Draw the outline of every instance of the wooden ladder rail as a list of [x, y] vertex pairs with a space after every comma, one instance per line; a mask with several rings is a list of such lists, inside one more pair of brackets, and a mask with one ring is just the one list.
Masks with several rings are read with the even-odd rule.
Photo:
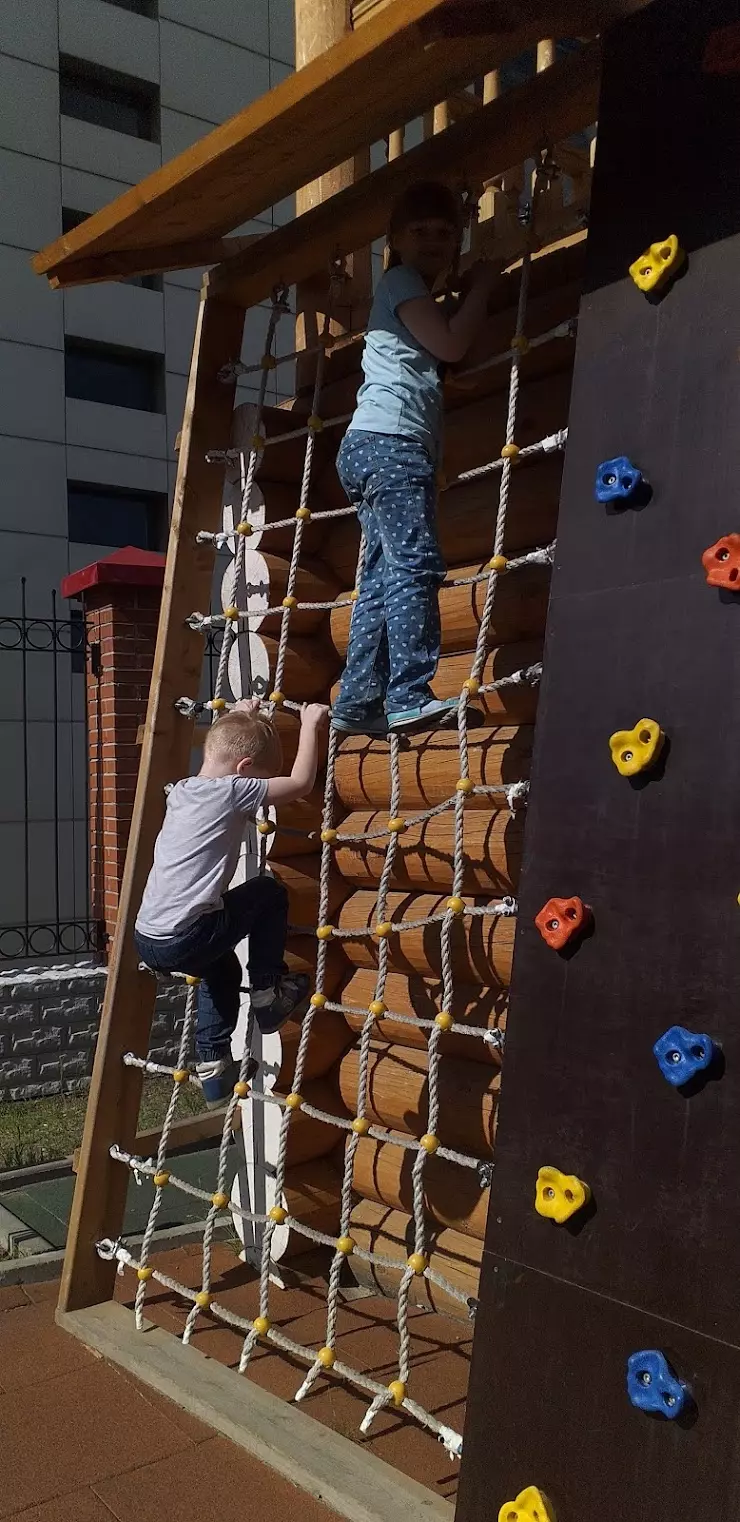
[[59, 1296], [59, 1312], [76, 1310], [112, 1299], [117, 1263], [100, 1259], [95, 1246], [102, 1237], [117, 1239], [122, 1231], [130, 1171], [109, 1156], [112, 1143], [135, 1152], [143, 1073], [122, 1063], [128, 1049], [143, 1055], [148, 1049], [156, 991], [154, 979], [139, 970], [133, 930], [165, 805], [165, 784], [187, 774], [194, 725], [173, 707], [178, 696], [198, 698], [203, 660], [203, 638], [184, 622], [193, 609], [209, 606], [215, 558], [214, 548], [196, 544], [196, 532], [221, 528], [222, 472], [206, 463], [206, 451], [229, 447], [235, 387], [217, 380], [222, 366], [240, 357], [245, 316], [243, 305], [211, 293], [213, 275], [204, 278], [188, 383], [159, 625], [136, 794], [78, 1169]]

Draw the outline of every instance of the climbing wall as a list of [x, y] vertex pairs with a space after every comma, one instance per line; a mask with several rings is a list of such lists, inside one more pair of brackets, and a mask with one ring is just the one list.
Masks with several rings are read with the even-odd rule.
[[[738, 707], [738, 540], [702, 554], [739, 526], [735, 483], [740, 465], [740, 377], [736, 312], [740, 290], [740, 8], [736, 0], [652, 5], [608, 34], [588, 248], [587, 293], [582, 305], [520, 898], [502, 1098], [468, 1409], [458, 1522], [508, 1522], [736, 1519], [740, 1512], [738, 1247], [740, 1243], [740, 1026]], [[673, 263], [672, 234], [688, 257]], [[667, 278], [649, 288], [664, 259]]]

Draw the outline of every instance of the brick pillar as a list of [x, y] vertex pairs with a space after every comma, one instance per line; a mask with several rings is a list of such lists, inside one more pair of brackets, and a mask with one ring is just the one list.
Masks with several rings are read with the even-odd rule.
[[136, 734], [145, 720], [164, 577], [165, 555], [127, 547], [64, 578], [61, 595], [82, 601], [88, 646], [86, 688], [89, 754], [89, 800], [91, 899], [93, 916], [102, 922], [108, 940], [113, 935], [137, 780], [140, 751]]

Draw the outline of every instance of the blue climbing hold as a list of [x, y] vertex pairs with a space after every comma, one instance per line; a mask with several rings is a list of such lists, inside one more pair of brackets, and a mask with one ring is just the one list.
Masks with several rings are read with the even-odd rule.
[[653, 1051], [662, 1075], [671, 1085], [678, 1087], [685, 1084], [710, 1066], [716, 1051], [715, 1044], [707, 1034], [698, 1034], [677, 1025], [667, 1030], [654, 1044]]
[[598, 466], [595, 485], [596, 500], [603, 503], [628, 500], [633, 496], [643, 481], [642, 472], [624, 455], [603, 462]]
[[659, 1414], [670, 1420], [676, 1419], [684, 1409], [688, 1393], [686, 1387], [673, 1373], [663, 1354], [657, 1350], [644, 1350], [633, 1354], [628, 1358], [627, 1373], [627, 1392], [632, 1405], [646, 1413]]

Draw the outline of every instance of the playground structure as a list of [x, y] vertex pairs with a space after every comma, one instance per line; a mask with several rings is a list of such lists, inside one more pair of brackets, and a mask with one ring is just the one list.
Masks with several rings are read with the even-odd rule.
[[[135, 1260], [119, 1238], [128, 1174], [153, 1178], [152, 1230], [162, 1191], [179, 1183], [166, 1161], [180, 1086], [186, 1082], [195, 990], [156, 1159], [137, 1155], [136, 1121], [154, 989], [137, 965], [130, 934], [163, 808], [164, 784], [187, 771], [193, 724], [251, 686], [265, 692], [290, 755], [297, 702], [328, 696], [346, 646], [360, 539], [333, 472], [333, 457], [356, 387], [368, 284], [363, 248], [381, 233], [391, 199], [409, 180], [435, 175], [459, 186], [479, 208], [469, 244], [511, 266], [508, 294], [448, 399], [439, 524], [450, 571], [441, 595], [443, 650], [436, 691], [459, 698], [457, 730], [400, 742], [329, 739], [323, 796], [257, 822], [252, 865], [281, 875], [291, 892], [290, 964], [316, 974], [310, 1015], [265, 1053], [271, 1080], [234, 1093], [209, 1206], [200, 1287], [191, 1291], [185, 1341], [203, 1313], [240, 1326], [243, 1372], [260, 1340], [302, 1363], [301, 1397], [319, 1380], [346, 1378], [367, 1394], [366, 1430], [383, 1407], [420, 1422], [459, 1457], [463, 1437], [430, 1413], [422, 1373], [409, 1362], [408, 1309], [418, 1304], [476, 1320], [458, 1517], [467, 1522], [498, 1512], [510, 1522], [736, 1515], [737, 1476], [719, 1461], [738, 1381], [728, 1247], [738, 1234], [733, 1193], [732, 1031], [717, 1016], [717, 994], [734, 990], [730, 770], [706, 746], [731, 671], [735, 539], [719, 471], [733, 340], [714, 322], [738, 254], [728, 174], [739, 144], [736, 5], [544, 6], [524, 24], [502, 6], [398, 0], [394, 6], [358, 7], [354, 34], [38, 259], [59, 284], [221, 259], [204, 284], [183, 430], [159, 641], [126, 872], [62, 1291], [63, 1313], [108, 1300], [117, 1263], [137, 1275], [140, 1325], [151, 1279], [167, 1284], [144, 1246]], [[335, 1343], [339, 1297], [346, 1272], [397, 1300], [398, 1366], [385, 1383], [342, 1360]], [[312, 1242], [327, 1250], [327, 1322], [323, 1344], [306, 1349], [282, 1331], [274, 1268]], [[243, 1325], [214, 1300], [209, 1273], [212, 1225], [228, 1206], [260, 1267], [259, 1314]], [[329, 200], [312, 189], [294, 223], [234, 252], [223, 233], [385, 134], [389, 163], [362, 179], [346, 164]], [[300, 312], [299, 393], [289, 411], [263, 405], [288, 285], [296, 282]], [[258, 402], [233, 410], [245, 307], [269, 298]], [[250, 1199], [229, 1194], [225, 1149], [237, 1106], [252, 1146]], [[204, 631], [224, 631], [215, 691], [198, 702]], [[535, 48], [539, 72], [499, 94], [505, 62]], [[591, 151], [572, 137], [595, 123], [603, 52], [598, 150], [587, 238]], [[492, 1154], [509, 982], [513, 983], [502, 1117]], [[427, 111], [429, 136], [406, 152], [398, 121]], [[216, 551], [227, 552], [219, 611], [208, 613]], [[576, 30], [584, 45], [560, 62], [551, 41]], [[558, 545], [544, 662], [541, 655], [557, 521]], [[331, 105], [320, 141], [299, 128]], [[484, 706], [486, 726], [467, 734], [468, 705]], [[559, 520], [559, 479], [567, 426], [570, 438]], [[676, 945], [678, 905], [692, 946]], [[687, 717], [686, 677], [701, 676]]]

